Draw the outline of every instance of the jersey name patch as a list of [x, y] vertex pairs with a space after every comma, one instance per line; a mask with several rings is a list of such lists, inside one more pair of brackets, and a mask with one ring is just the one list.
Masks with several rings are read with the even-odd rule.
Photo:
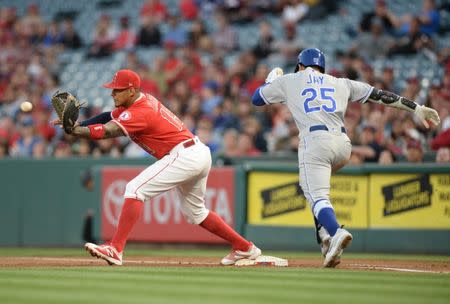
[[131, 113], [129, 111], [126, 111], [122, 112], [119, 116], [119, 120], [126, 121], [130, 119], [131, 119]]

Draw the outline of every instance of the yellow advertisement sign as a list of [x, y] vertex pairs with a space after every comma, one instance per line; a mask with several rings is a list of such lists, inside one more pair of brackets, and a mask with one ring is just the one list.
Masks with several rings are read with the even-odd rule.
[[[255, 171], [248, 174], [248, 194], [247, 201], [248, 219], [248, 224], [304, 227], [314, 227], [313, 216], [309, 204], [306, 200], [299, 184], [298, 174], [294, 173], [260, 172]], [[367, 228], [368, 219], [367, 212], [367, 205], [368, 181], [366, 176], [348, 176], [338, 175], [331, 178], [331, 201], [336, 213], [339, 223], [352, 228]]]
[[370, 227], [377, 228], [410, 228], [414, 229], [419, 228], [450, 228], [450, 175], [446, 174], [373, 174], [370, 177], [370, 214], [369, 221]]

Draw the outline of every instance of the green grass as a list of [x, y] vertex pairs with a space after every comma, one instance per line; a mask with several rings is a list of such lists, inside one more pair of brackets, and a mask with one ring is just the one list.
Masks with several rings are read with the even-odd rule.
[[[62, 267], [0, 268], [0, 303], [92, 303], [157, 303], [208, 304], [231, 303], [235, 304], [264, 303], [328, 304], [341, 303], [386, 303], [404, 304], [426, 303], [450, 303], [450, 274], [401, 273], [368, 271], [354, 271], [338, 269], [284, 268], [189, 267]], [[84, 251], [77, 249], [24, 249], [0, 248], [0, 256], [69, 256], [73, 257], [86, 256]], [[127, 250], [127, 255], [152, 256], [190, 256], [221, 257], [225, 250], [182, 250], [166, 249], [138, 250]], [[266, 252], [286, 257], [317, 257], [317, 255], [288, 252]], [[389, 258], [400, 259], [406, 257], [397, 255], [377, 255], [378, 259]], [[426, 256], [428, 260], [449, 261], [449, 257], [438, 257]], [[374, 258], [374, 255], [356, 255], [346, 254], [346, 257]], [[421, 259], [421, 256], [405, 256], [410, 259]]]

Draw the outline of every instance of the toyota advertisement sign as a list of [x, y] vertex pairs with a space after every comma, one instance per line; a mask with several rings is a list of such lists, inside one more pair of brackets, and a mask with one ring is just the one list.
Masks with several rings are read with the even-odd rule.
[[[199, 226], [190, 224], [185, 220], [181, 211], [181, 200], [176, 190], [171, 190], [144, 202], [144, 207], [141, 217], [129, 236], [130, 241], [189, 243], [226, 243], [222, 239], [210, 233]], [[101, 187], [102, 197], [101, 212], [102, 216], [101, 231], [101, 238], [108, 241], [113, 237], [119, 218], [120, 213], [124, 200], [123, 195], [127, 183], [145, 169], [145, 167], [104, 167], [101, 172], [102, 183]], [[226, 221], [229, 225], [234, 226], [234, 183], [235, 175], [234, 168], [213, 168], [209, 174], [205, 202], [207, 208], [214, 211]]]

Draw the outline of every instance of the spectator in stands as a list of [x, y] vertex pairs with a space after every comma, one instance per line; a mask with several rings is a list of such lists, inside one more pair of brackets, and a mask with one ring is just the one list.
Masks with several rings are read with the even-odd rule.
[[136, 41], [136, 36], [133, 31], [130, 27], [129, 22], [129, 17], [127, 16], [122, 16], [120, 19], [120, 30], [118, 34], [115, 38], [115, 40], [113, 44], [113, 50], [129, 50], [133, 48], [134, 48]]
[[407, 145], [406, 154], [406, 158], [408, 162], [413, 163], [422, 163], [423, 161], [423, 149], [421, 144], [420, 141], [414, 140], [410, 140]]
[[168, 28], [166, 31], [163, 35], [163, 39], [162, 39], [164, 44], [169, 43], [175, 43], [175, 45], [179, 47], [184, 45], [187, 43], [188, 39], [188, 35], [187, 31], [184, 27], [179, 21], [179, 17], [175, 15], [171, 15], [168, 20]]
[[375, 18], [380, 18], [383, 25], [384, 30], [391, 34], [394, 29], [394, 25], [393, 21], [397, 18], [389, 10], [385, 0], [375, 0], [375, 7], [373, 11], [366, 13], [361, 17], [359, 27], [360, 27], [360, 31], [364, 32], [368, 32], [371, 30], [372, 20]]
[[266, 78], [268, 73], [269, 73], [269, 69], [267, 65], [261, 63], [257, 65], [256, 71], [253, 77], [248, 80], [244, 85], [245, 89], [249, 95], [252, 95], [252, 91], [253, 92], [259, 87], [264, 84]]
[[448, 147], [450, 147], [450, 128], [447, 127], [449, 126], [443, 126], [443, 130], [430, 142], [430, 146], [433, 150], [437, 150], [441, 148]]
[[197, 19], [198, 13], [198, 9], [197, 4], [195, 0], [181, 0], [179, 3], [179, 10], [181, 13], [183, 19], [187, 20], [191, 20], [193, 21]]
[[157, 83], [161, 96], [163, 96], [166, 94], [168, 87], [168, 81], [166, 72], [165, 67], [165, 61], [163, 57], [157, 56], [153, 61], [151, 65], [150, 64], [150, 69], [148, 73], [148, 76]]
[[408, 14], [404, 15], [399, 18], [392, 19], [397, 29], [399, 34], [406, 35], [414, 25], [415, 19], [417, 20], [419, 27], [420, 32], [427, 35], [431, 35], [437, 33], [440, 28], [440, 15], [438, 11], [434, 0], [422, 0], [422, 9], [420, 13], [416, 15]]
[[222, 145], [221, 149], [219, 153], [222, 157], [227, 157], [227, 158], [239, 156], [240, 151], [239, 150], [238, 143], [239, 133], [236, 129], [232, 128], [230, 128], [224, 131]]
[[238, 155], [241, 156], [257, 156], [261, 155], [261, 151], [259, 150], [255, 147], [254, 142], [251, 135], [244, 133], [240, 133], [238, 137]]
[[137, 39], [137, 44], [141, 46], [158, 46], [161, 41], [161, 33], [158, 25], [155, 19], [151, 16], [146, 16], [141, 19], [141, 25]]
[[116, 32], [113, 26], [112, 26], [110, 17], [107, 15], [102, 15], [99, 20], [94, 31], [92, 42], [92, 44], [89, 49], [88, 53], [88, 57], [102, 57], [109, 56], [112, 52], [112, 48], [114, 41], [116, 37]]
[[450, 163], [450, 148], [446, 147], [445, 148], [441, 148], [437, 151], [436, 156], [436, 163], [442, 163], [440, 164]]
[[62, 25], [62, 42], [65, 47], [71, 49], [76, 49], [80, 48], [83, 44], [79, 35], [76, 31], [73, 24], [73, 21], [69, 19], [65, 19]]
[[218, 52], [225, 54], [228, 52], [233, 51], [238, 49], [238, 36], [236, 31], [229, 25], [228, 21], [224, 14], [218, 13], [215, 18], [217, 30], [211, 34], [213, 38], [214, 45]]
[[202, 112], [207, 115], [212, 115], [214, 109], [222, 103], [223, 99], [218, 93], [218, 88], [219, 90], [218, 84], [214, 81], [210, 80], [205, 83], [201, 92], [202, 102]]
[[237, 116], [234, 111], [234, 101], [229, 97], [224, 97], [222, 104], [216, 107], [217, 111], [213, 122], [214, 128], [217, 132], [221, 133], [225, 130], [230, 129], [235, 129], [239, 128], [239, 120]]
[[241, 122], [241, 132], [242, 132], [250, 136], [252, 140], [252, 146], [254, 146], [258, 151], [263, 152], [267, 152], [267, 142], [264, 136], [263, 130], [260, 121], [254, 116], [249, 116]]
[[408, 55], [415, 54], [421, 50], [426, 48], [429, 49], [433, 48], [433, 42], [430, 37], [420, 32], [420, 22], [418, 18], [413, 18], [410, 23], [409, 30], [405, 36], [398, 39], [390, 49], [387, 56], [398, 55]]
[[383, 150], [380, 154], [378, 161], [378, 164], [385, 165], [389, 165], [394, 163], [395, 161], [394, 155], [388, 150]]
[[352, 146], [352, 153], [357, 155], [362, 158], [364, 162], [378, 162], [380, 154], [384, 149], [377, 143], [376, 138], [376, 134], [377, 130], [375, 126], [367, 125], [363, 127], [363, 129], [360, 138], [360, 144]]
[[440, 26], [440, 15], [438, 10], [436, 6], [435, 0], [423, 0], [422, 10], [418, 17], [420, 21], [420, 31], [425, 34], [430, 35], [438, 33]]
[[393, 67], [389, 66], [387, 66], [383, 68], [381, 76], [381, 80], [383, 83], [384, 88], [389, 91], [393, 92], [397, 94], [401, 94], [399, 89], [396, 85], [396, 83], [394, 75], [394, 71]]
[[152, 95], [159, 99], [162, 97], [158, 84], [158, 83], [149, 76], [149, 71], [148, 67], [142, 65], [138, 68], [134, 70], [139, 74], [139, 75], [141, 79], [141, 85], [140, 89], [142, 93], [147, 93]]
[[368, 61], [373, 60], [379, 58], [385, 57], [394, 42], [391, 37], [384, 33], [382, 19], [378, 18], [372, 18], [370, 29], [370, 31], [366, 32], [362, 32], [356, 39], [351, 48], [351, 51], [359, 53], [364, 59]]
[[178, 81], [182, 79], [185, 66], [185, 64], [176, 54], [176, 45], [174, 41], [169, 41], [164, 45], [165, 51], [165, 56], [163, 64], [163, 70], [166, 77], [167, 85], [169, 88]]
[[92, 155], [95, 157], [105, 157], [103, 156], [116, 158], [121, 156], [122, 154], [122, 150], [121, 152], [120, 147], [117, 143], [117, 142], [116, 138], [108, 138], [110, 139], [105, 139], [99, 140], [96, 142], [97, 144], [92, 151]]
[[273, 53], [269, 57], [269, 62], [273, 62], [272, 66], [295, 66], [297, 58], [297, 56], [302, 48], [304, 48], [305, 43], [303, 41], [297, 34], [296, 25], [292, 23], [286, 23], [283, 28], [284, 32], [284, 36], [279, 38], [275, 40], [272, 46], [273, 48]]
[[25, 36], [26, 37], [30, 38], [35, 34], [37, 30], [44, 28], [45, 28], [45, 24], [40, 14], [38, 5], [35, 3], [31, 3], [27, 8], [26, 15], [18, 20], [17, 25], [21, 26], [21, 34]]
[[77, 153], [76, 154], [77, 156], [82, 157], [88, 157], [93, 154], [91, 154], [92, 148], [91, 144], [92, 142], [86, 139], [79, 139], [78, 145], [76, 149], [75, 149]]
[[423, 105], [425, 101], [419, 95], [421, 88], [419, 79], [416, 77], [409, 77], [406, 82], [406, 86], [400, 95], [411, 100], [414, 100], [419, 103]]
[[218, 152], [219, 151], [220, 145], [218, 141], [214, 138], [213, 126], [211, 120], [205, 117], [198, 121], [197, 127], [195, 131], [195, 135], [197, 135], [202, 143], [203, 143], [208, 146], [212, 153]]
[[68, 143], [64, 141], [61, 141], [57, 143], [53, 151], [53, 157], [58, 158], [68, 158], [73, 156], [72, 152], [71, 147]]
[[44, 141], [39, 141], [33, 146], [32, 155], [31, 157], [35, 159], [41, 159], [48, 156], [47, 150], [48, 152], [48, 146], [46, 142]]
[[209, 39], [207, 31], [204, 24], [201, 19], [197, 19], [192, 22], [188, 34], [189, 45], [190, 45], [195, 49], [199, 49], [202, 40]]
[[309, 10], [309, 5], [305, 2], [307, 1], [297, 0], [289, 0], [287, 5], [284, 6], [282, 13], [282, 23], [287, 24], [287, 23], [291, 23], [295, 24], [299, 22], [300, 20], [306, 16]]
[[266, 20], [264, 20], [259, 23], [259, 36], [256, 44], [253, 48], [253, 53], [258, 60], [264, 59], [268, 57], [273, 51], [273, 44], [275, 40], [272, 31], [272, 27], [270, 23]]
[[59, 24], [56, 22], [52, 22], [48, 25], [46, 35], [43, 37], [42, 44], [45, 47], [49, 47], [61, 44], [63, 43], [63, 36], [59, 28]]
[[32, 157], [34, 146], [38, 143], [42, 141], [42, 139], [36, 135], [35, 131], [34, 122], [31, 116], [25, 116], [20, 122], [19, 133], [20, 131], [20, 136], [13, 144], [10, 151], [10, 155], [14, 157]]
[[147, 0], [142, 7], [140, 13], [140, 17], [142, 18], [149, 17], [154, 18], [156, 24], [159, 24], [166, 21], [169, 14], [168, 13], [167, 8], [163, 1], [159, 0]]

